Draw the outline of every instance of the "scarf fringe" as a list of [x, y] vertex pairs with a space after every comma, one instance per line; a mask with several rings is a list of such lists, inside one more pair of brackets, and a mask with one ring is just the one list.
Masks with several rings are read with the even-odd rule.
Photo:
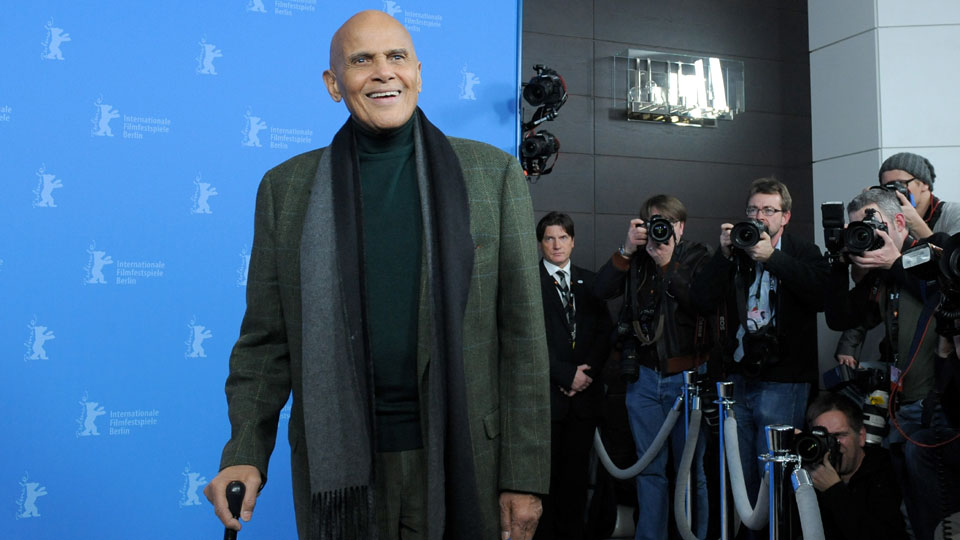
[[371, 506], [369, 502], [369, 488], [365, 486], [356, 486], [312, 494], [311, 506], [310, 533], [309, 538], [323, 540], [367, 539], [373, 537], [373, 530], [371, 520]]

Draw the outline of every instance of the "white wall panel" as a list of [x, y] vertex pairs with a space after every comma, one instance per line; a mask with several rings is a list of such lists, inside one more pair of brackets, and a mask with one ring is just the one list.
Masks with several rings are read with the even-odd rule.
[[808, 0], [809, 49], [813, 51], [876, 27], [875, 0]]
[[860, 152], [878, 147], [880, 143], [879, 133], [877, 72], [876, 65], [876, 32], [872, 31], [810, 53], [811, 79], [812, 154], [814, 162], [833, 157]]
[[[960, 3], [955, 0], [875, 0], [876, 6], [878, 26], [882, 27], [893, 26], [928, 25], [960, 24]], [[830, 3], [846, 3], [846, 0], [817, 0], [817, 3], [825, 2]], [[869, 0], [872, 4], [874, 0]]]
[[960, 134], [955, 117], [955, 101], [960, 85], [960, 75], [957, 71], [957, 48], [960, 43], [960, 25], [950, 26], [884, 28], [878, 29], [879, 74], [881, 117], [881, 142], [884, 147], [904, 147], [960, 145]]

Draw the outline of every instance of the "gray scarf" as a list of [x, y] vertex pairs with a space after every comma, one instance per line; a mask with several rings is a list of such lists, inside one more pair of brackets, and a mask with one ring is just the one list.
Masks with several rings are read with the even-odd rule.
[[[346, 121], [321, 159], [305, 217], [300, 247], [302, 310], [303, 403], [312, 499], [308, 531], [311, 539], [376, 538], [373, 459], [375, 454], [373, 362], [370, 356], [365, 314], [362, 213], [356, 144], [351, 120]], [[424, 233], [424, 244], [432, 342], [421, 421], [426, 424], [427, 488], [428, 538], [478, 538], [482, 529], [468, 422], [462, 348], [462, 330], [473, 262], [473, 242], [470, 234], [467, 192], [459, 162], [446, 137], [429, 122], [418, 107], [415, 113], [415, 154]]]

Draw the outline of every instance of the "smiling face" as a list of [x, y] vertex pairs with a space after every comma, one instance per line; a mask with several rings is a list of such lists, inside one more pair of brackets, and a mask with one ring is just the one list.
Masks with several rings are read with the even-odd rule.
[[330, 68], [323, 73], [324, 82], [333, 101], [344, 101], [353, 118], [367, 129], [376, 133], [400, 127], [409, 120], [416, 108], [419, 93], [422, 85], [421, 68], [408, 32], [397, 20], [383, 12], [371, 10], [358, 13], [346, 22], [336, 33], [331, 43]]

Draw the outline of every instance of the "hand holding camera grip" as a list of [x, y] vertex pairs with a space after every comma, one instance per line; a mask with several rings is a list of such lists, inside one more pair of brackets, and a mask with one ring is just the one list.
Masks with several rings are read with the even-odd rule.
[[[229, 483], [226, 489], [226, 496], [230, 513], [234, 518], [239, 519], [241, 510], [242, 503], [245, 493], [245, 486], [243, 482], [235, 480]], [[236, 540], [237, 536], [237, 531], [225, 527], [224, 540]]]

